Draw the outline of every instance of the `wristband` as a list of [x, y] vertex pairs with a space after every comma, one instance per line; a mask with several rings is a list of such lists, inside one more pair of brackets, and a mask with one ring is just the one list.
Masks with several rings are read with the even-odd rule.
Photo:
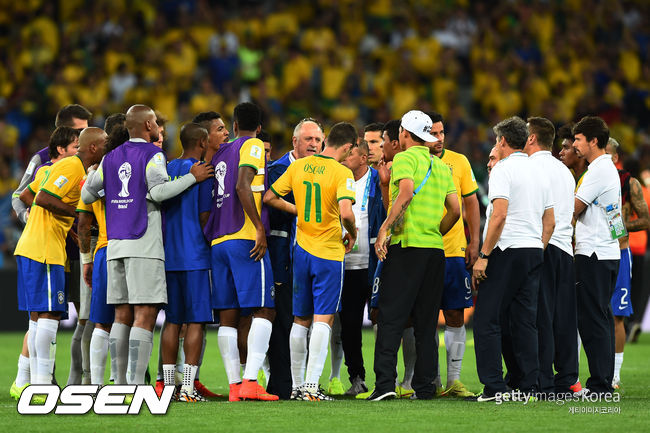
[[93, 262], [93, 260], [92, 253], [85, 253], [81, 252], [80, 255], [80, 257], [82, 265], [89, 264]]
[[488, 259], [489, 257], [489, 255], [488, 254], [484, 254], [481, 250], [481, 252], [479, 252], [479, 258], [484, 259]]

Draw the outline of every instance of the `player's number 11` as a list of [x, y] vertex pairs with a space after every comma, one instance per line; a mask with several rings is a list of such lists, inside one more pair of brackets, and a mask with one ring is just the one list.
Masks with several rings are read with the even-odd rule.
[[307, 181], [303, 181], [303, 183], [306, 187], [305, 198], [304, 221], [309, 223], [311, 215], [312, 189], [314, 189], [315, 217], [316, 222], [320, 223], [322, 219], [321, 204], [321, 189], [320, 184], [316, 182], [312, 183]]

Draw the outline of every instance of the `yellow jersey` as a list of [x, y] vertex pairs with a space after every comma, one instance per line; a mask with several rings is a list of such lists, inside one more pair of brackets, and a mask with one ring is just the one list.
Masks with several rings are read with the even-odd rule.
[[[15, 250], [14, 254], [26, 257], [41, 263], [65, 266], [67, 256], [65, 251], [66, 237], [74, 221], [73, 217], [58, 215], [37, 205], [33, 205], [27, 223]], [[63, 203], [76, 207], [80, 197], [80, 185], [86, 173], [80, 158], [75, 155], [61, 160], [44, 170], [42, 169], [38, 171], [43, 172], [38, 189], [37, 194], [49, 194], [60, 199]]]
[[[51, 168], [52, 164], [48, 165], [43, 165], [38, 168], [34, 175], [34, 180], [26, 187], [35, 195], [36, 195], [44, 178]], [[31, 206], [34, 206], [33, 202]]]
[[[261, 216], [262, 197], [264, 190], [265, 166], [265, 155], [263, 142], [256, 138], [250, 138], [243, 143], [240, 149], [240, 157], [238, 167], [251, 167], [257, 172], [251, 184], [251, 188], [253, 192], [253, 196], [257, 211]], [[215, 245], [228, 240], [256, 240], [256, 229], [248, 216], [244, 211], [244, 224], [240, 230], [231, 234], [222, 236], [216, 239], [212, 240], [211, 245]]]
[[[461, 217], [447, 234], [443, 236], [444, 251], [446, 257], [465, 257], [465, 253], [467, 245], [467, 239], [465, 233], [462, 215], [462, 198], [478, 192], [478, 186], [468, 159], [462, 154], [450, 150], [444, 149], [440, 159], [444, 163], [449, 167], [458, 198], [459, 205], [461, 210]], [[446, 208], [443, 215], [446, 214]]]
[[297, 220], [296, 242], [306, 251], [312, 255], [323, 259], [339, 261], [343, 261], [345, 250], [342, 240], [342, 231], [338, 201], [349, 198], [353, 203], [356, 197], [353, 174], [350, 170], [332, 158], [320, 155], [313, 155], [293, 162], [286, 171], [271, 187], [274, 193], [280, 197], [293, 192], [298, 215]]
[[585, 170], [580, 176], [576, 183], [575, 193], [576, 192], [577, 192], [582, 183], [584, 179], [584, 176], [587, 170], [586, 168]]
[[83, 200], [79, 200], [76, 211], [85, 213], [94, 214], [98, 226], [99, 232], [95, 250], [92, 254], [96, 254], [99, 249], [106, 247], [108, 243], [107, 240], [106, 221], [105, 212], [105, 202], [104, 198], [99, 199], [89, 205], [83, 202]]

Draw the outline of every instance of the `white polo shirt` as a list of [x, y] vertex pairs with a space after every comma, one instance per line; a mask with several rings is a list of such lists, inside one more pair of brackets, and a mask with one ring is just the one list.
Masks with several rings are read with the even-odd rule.
[[583, 180], [575, 195], [581, 201], [588, 206], [579, 217], [576, 223], [575, 237], [576, 243], [575, 254], [590, 256], [595, 252], [598, 260], [620, 260], [620, 250], [618, 240], [612, 239], [607, 216], [605, 209], [609, 206], [617, 207], [622, 213], [620, 178], [609, 154], [603, 154], [591, 162], [587, 171], [584, 175]]
[[523, 152], [515, 152], [497, 163], [490, 173], [488, 199], [491, 203], [496, 199], [504, 199], [508, 201], [508, 206], [506, 220], [501, 236], [495, 246], [503, 250], [510, 248], [543, 248], [542, 237], [542, 217], [545, 210], [554, 206], [552, 198], [546, 177], [541, 175], [540, 170], [534, 162]]
[[560, 161], [554, 157], [550, 151], [537, 151], [529, 157], [541, 170], [541, 175], [546, 177], [551, 192], [551, 196], [554, 204], [555, 227], [549, 243], [555, 246], [573, 257], [573, 247], [572, 243], [573, 231], [572, 221], [574, 209], [574, 201], [575, 181], [569, 169]]
[[352, 251], [345, 255], [345, 270], [352, 270], [369, 269], [369, 254], [370, 242], [368, 236], [368, 209], [371, 172], [369, 166], [365, 174], [355, 184], [355, 202], [352, 207], [355, 218], [355, 223], [358, 230], [357, 239]]

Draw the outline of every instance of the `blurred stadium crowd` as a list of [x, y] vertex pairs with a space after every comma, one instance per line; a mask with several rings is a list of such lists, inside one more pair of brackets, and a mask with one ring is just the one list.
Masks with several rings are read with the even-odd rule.
[[103, 126], [104, 117], [136, 103], [149, 104], [168, 119], [165, 147], [171, 160], [181, 152], [176, 135], [180, 125], [201, 111], [218, 110], [228, 121], [237, 102], [250, 99], [265, 109], [264, 128], [271, 133], [275, 156], [290, 145], [292, 127], [303, 117], [316, 117], [325, 125], [347, 120], [361, 127], [373, 121], [386, 122], [413, 107], [441, 112], [445, 119], [448, 146], [468, 156], [479, 183], [486, 179], [485, 161], [493, 139], [491, 125], [512, 114], [545, 116], [560, 125], [589, 114], [603, 117], [630, 160], [639, 162], [639, 170], [650, 168], [650, 3], [646, 1], [549, 0], [535, 1], [319, 0], [298, 2], [273, 1], [141, 0], [77, 0], [1, 2], [0, 15], [0, 237], [0, 262], [7, 264], [22, 228], [11, 213], [10, 196], [30, 156], [47, 143], [56, 110], [69, 103], [81, 103], [93, 112], [92, 124]]

